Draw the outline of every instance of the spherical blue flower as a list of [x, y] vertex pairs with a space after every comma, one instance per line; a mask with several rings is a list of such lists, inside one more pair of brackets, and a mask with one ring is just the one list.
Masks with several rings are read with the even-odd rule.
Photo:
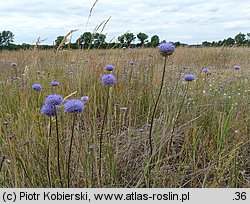
[[209, 72], [208, 68], [203, 68], [202, 71], [204, 73], [208, 73]]
[[238, 70], [241, 68], [240, 66], [236, 65], [237, 66], [233, 66], [233, 69]]
[[170, 43], [161, 43], [158, 47], [162, 56], [168, 56], [172, 54], [173, 54], [173, 53], [175, 49], [175, 47], [173, 43], [169, 42]]
[[83, 101], [88, 101], [89, 99], [89, 97], [87, 96], [82, 96], [81, 99]]
[[84, 109], [84, 103], [80, 100], [76, 99], [73, 99], [69, 100], [65, 103], [64, 108], [65, 112], [71, 113], [72, 112], [82, 112]]
[[59, 86], [59, 82], [55, 81], [52, 81], [51, 84], [51, 86]]
[[184, 77], [185, 80], [188, 81], [193, 81], [195, 78], [196, 77], [192, 74], [186, 74]]
[[131, 65], [135, 64], [131, 61], [128, 63]]
[[109, 71], [113, 71], [114, 70], [114, 66], [111, 64], [107, 64], [105, 67], [106, 70]]
[[15, 62], [11, 63], [12, 68], [13, 67], [17, 67], [17, 63], [13, 63]]
[[108, 86], [112, 86], [116, 81], [116, 79], [114, 75], [112, 74], [106, 74], [108, 75], [103, 75], [102, 77], [102, 81], [104, 85]]
[[41, 109], [41, 113], [49, 116], [54, 116], [58, 111], [58, 107], [56, 106], [54, 107], [53, 105], [45, 104]]
[[42, 88], [43, 87], [39, 84], [33, 84], [32, 87], [33, 90], [40, 91]]
[[45, 104], [52, 105], [58, 105], [62, 104], [63, 100], [63, 97], [60, 95], [54, 94], [52, 94], [48, 96], [45, 100]]

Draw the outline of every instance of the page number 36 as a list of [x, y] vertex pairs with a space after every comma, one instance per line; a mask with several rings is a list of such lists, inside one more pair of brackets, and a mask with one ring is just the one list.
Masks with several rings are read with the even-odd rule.
[[247, 199], [247, 195], [246, 192], [235, 192], [235, 198], [232, 200], [246, 200]]

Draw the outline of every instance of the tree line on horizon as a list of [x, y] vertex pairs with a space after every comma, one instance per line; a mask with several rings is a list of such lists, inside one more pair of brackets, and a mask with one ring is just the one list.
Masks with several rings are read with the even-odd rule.
[[[106, 35], [99, 33], [84, 32], [75, 42], [71, 42], [63, 43], [62, 48], [79, 49], [104, 49], [128, 47], [134, 48], [135, 47], [157, 47], [161, 43], [166, 41], [164, 40], [160, 41], [159, 35], [154, 35], [150, 38], [146, 33], [139, 32], [136, 36], [134, 33], [128, 32], [122, 35], [118, 36], [117, 42], [106, 42]], [[181, 46], [215, 47], [226, 46], [250, 46], [250, 33], [245, 34], [240, 32], [234, 38], [230, 37], [226, 39], [212, 42], [205, 41], [200, 45], [190, 45], [179, 42], [173, 42], [176, 47]], [[35, 46], [30, 44], [25, 43], [19, 44], [14, 44], [14, 34], [10, 31], [0, 31], [0, 50], [8, 50], [29, 49]], [[55, 41], [53, 45], [37, 45], [41, 49], [55, 49], [63, 42], [64, 36], [58, 36]], [[135, 43], [136, 38], [138, 42]]]

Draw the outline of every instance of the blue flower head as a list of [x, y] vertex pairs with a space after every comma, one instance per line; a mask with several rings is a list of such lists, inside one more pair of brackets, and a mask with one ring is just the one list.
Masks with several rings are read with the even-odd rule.
[[50, 96], [49, 94], [45, 100], [45, 104], [50, 105], [61, 105], [63, 101], [63, 97], [60, 95], [55, 94], [51, 94]]
[[39, 84], [33, 84], [32, 87], [33, 90], [40, 91], [42, 88], [43, 87]]
[[45, 104], [41, 109], [41, 113], [45, 115], [52, 116], [54, 116], [58, 111], [58, 107], [56, 106], [54, 107], [53, 105]]
[[82, 96], [81, 99], [83, 101], [88, 101], [89, 99], [89, 97], [87, 96]]
[[208, 73], [209, 72], [208, 68], [203, 68], [202, 71], [202, 73]]
[[167, 56], [168, 56], [174, 53], [175, 47], [173, 43], [169, 42], [170, 43], [161, 43], [158, 47], [161, 55], [166, 57]]
[[111, 85], [115, 84], [116, 80], [115, 76], [112, 74], [106, 74], [108, 75], [103, 75], [102, 77], [102, 81], [105, 86], [113, 86]]
[[237, 66], [233, 66], [233, 69], [238, 70], [241, 68], [240, 66], [236, 65]]
[[51, 84], [51, 86], [59, 86], [59, 82], [55, 81], [52, 81]]
[[114, 70], [114, 66], [111, 64], [107, 64], [105, 67], [106, 70], [109, 71], [113, 71]]
[[186, 74], [184, 77], [185, 80], [188, 81], [193, 81], [195, 78], [196, 77], [192, 74]]
[[15, 62], [11, 63], [12, 68], [13, 67], [17, 67], [17, 63], [13, 63]]
[[69, 100], [65, 103], [64, 108], [65, 112], [71, 113], [74, 112], [82, 112], [84, 109], [84, 103], [80, 100], [76, 99], [73, 99]]

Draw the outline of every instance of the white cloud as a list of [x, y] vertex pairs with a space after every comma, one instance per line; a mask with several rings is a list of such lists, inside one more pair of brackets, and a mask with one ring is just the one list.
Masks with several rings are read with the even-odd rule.
[[[155, 34], [159, 35], [162, 40], [165, 39], [171, 41], [178, 41], [190, 43], [200, 43], [205, 40], [209, 41], [223, 39], [230, 36], [234, 37], [239, 32], [250, 33], [250, 27], [249, 23], [250, 17], [250, 0], [244, 0], [239, 1], [231, 0], [184, 0], [180, 1], [170, 0], [122, 0], [118, 1], [114, 0], [99, 0], [94, 8], [88, 24], [88, 30], [93, 31], [95, 27], [105, 20], [112, 16], [105, 28], [104, 33], [107, 33], [108, 39], [122, 34], [129, 30], [134, 33], [143, 32], [147, 33], [150, 37]], [[51, 43], [55, 40], [57, 36], [66, 34], [71, 29], [79, 29], [79, 32], [74, 34], [75, 38], [85, 31], [90, 8], [91, 8], [95, 0], [62, 0], [58, 1], [44, 0], [35, 0], [31, 1], [25, 0], [9, 0], [0, 2], [0, 30], [11, 30], [15, 35], [15, 42], [20, 43], [24, 42], [32, 44], [39, 35], [42, 38], [48, 38], [47, 43]]]

